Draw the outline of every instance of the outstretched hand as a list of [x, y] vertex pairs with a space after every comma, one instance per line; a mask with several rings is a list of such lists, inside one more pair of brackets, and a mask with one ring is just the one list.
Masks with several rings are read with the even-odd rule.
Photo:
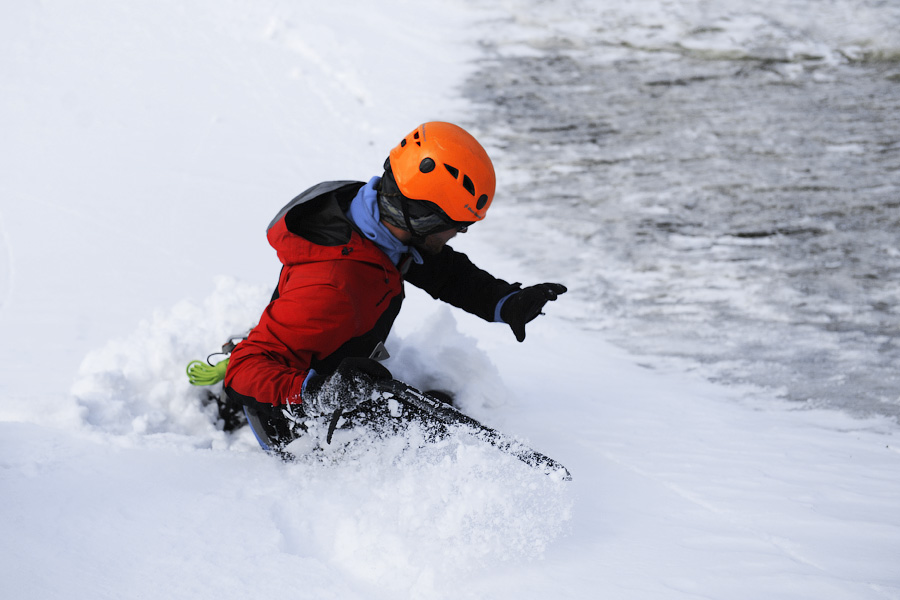
[[542, 283], [522, 289], [507, 298], [500, 311], [500, 318], [510, 326], [518, 342], [523, 342], [526, 336], [525, 325], [537, 317], [546, 303], [557, 299], [559, 295], [564, 293], [568, 290], [564, 285], [556, 283]]

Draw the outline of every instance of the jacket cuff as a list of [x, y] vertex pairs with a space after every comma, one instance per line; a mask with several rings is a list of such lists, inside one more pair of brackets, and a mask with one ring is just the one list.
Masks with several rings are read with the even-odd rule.
[[501, 311], [503, 306], [507, 299], [508, 299], [519, 291], [518, 289], [512, 292], [501, 298], [497, 304], [495, 309], [493, 322], [500, 322], [505, 323], [501, 317]]

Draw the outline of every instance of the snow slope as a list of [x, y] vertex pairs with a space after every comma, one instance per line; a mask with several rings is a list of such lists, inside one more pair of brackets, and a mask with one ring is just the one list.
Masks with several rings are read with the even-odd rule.
[[[241, 598], [269, 596], [320, 598], [900, 598], [900, 468], [895, 425], [883, 420], [860, 421], [832, 412], [796, 411], [756, 390], [712, 385], [657, 359], [630, 356], [608, 344], [581, 319], [582, 308], [565, 296], [532, 325], [522, 345], [502, 326], [482, 323], [412, 291], [389, 346], [393, 373], [415, 384], [451, 386], [467, 412], [561, 461], [574, 473], [572, 483], [554, 481], [493, 450], [463, 438], [429, 446], [412, 433], [367, 451], [357, 447], [329, 461], [285, 465], [262, 454], [249, 434], [224, 435], [182, 372], [188, 360], [206, 356], [230, 334], [253, 324], [279, 271], [262, 232], [275, 210], [308, 185], [330, 178], [366, 178], [377, 173], [388, 149], [419, 121], [437, 118], [466, 122], [466, 106], [455, 91], [477, 57], [479, 11], [471, 4], [396, 0], [296, 7], [245, 2], [94, 2], [15, 3], [0, 24], [0, 131], [0, 328], [7, 343], [0, 347], [0, 575], [7, 598]], [[525, 266], [515, 261], [516, 214], [502, 207], [502, 179], [494, 216], [454, 244], [497, 275], [527, 283], [553, 277], [575, 288], [587, 285], [549, 263]]]

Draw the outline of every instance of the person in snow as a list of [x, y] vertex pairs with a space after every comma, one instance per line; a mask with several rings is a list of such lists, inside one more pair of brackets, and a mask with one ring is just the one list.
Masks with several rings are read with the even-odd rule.
[[283, 266], [276, 290], [255, 328], [233, 349], [223, 384], [229, 402], [242, 405], [263, 448], [277, 450], [296, 437], [294, 424], [303, 418], [350, 412], [368, 398], [375, 380], [391, 378], [390, 372], [377, 361], [404, 298], [404, 281], [423, 289], [434, 297], [489, 321], [508, 323], [519, 343], [525, 339], [525, 325], [539, 315], [544, 305], [567, 290], [561, 283], [543, 283], [526, 288], [501, 280], [475, 266], [466, 256], [447, 245], [449, 240], [485, 217], [495, 192], [495, 175], [491, 159], [475, 138], [457, 125], [433, 121], [417, 127], [390, 151], [382, 177], [374, 177], [367, 183], [352, 181], [323, 182], [301, 193], [276, 215], [266, 233]]

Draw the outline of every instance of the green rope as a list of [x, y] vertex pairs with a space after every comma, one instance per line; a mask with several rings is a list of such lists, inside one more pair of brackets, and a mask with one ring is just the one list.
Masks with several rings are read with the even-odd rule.
[[191, 385], [202, 386], [214, 385], [224, 379], [229, 359], [225, 359], [214, 365], [210, 365], [204, 362], [197, 360], [191, 361], [187, 366], [186, 372]]

